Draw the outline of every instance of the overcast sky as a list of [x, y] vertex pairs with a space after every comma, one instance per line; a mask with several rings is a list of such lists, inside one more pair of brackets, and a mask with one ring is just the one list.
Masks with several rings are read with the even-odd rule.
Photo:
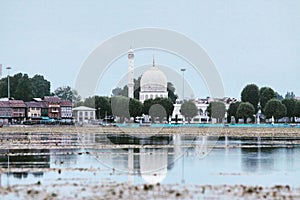
[[[120, 33], [135, 29], [146, 27], [155, 27], [173, 30], [185, 35], [203, 47], [216, 66], [223, 81], [226, 96], [240, 98], [240, 92], [247, 83], [255, 83], [260, 86], [270, 86], [283, 95], [288, 91], [293, 91], [300, 97], [300, 0], [283, 0], [223, 1], [216, 0], [204, 1], [177, 1], [173, 0], [167, 1], [158, 0], [146, 1], [73, 1], [37, 1], [11, 1], [0, 0], [0, 62], [5, 67], [11, 65], [11, 74], [22, 72], [30, 75], [41, 74], [52, 83], [51, 90], [64, 85], [74, 86], [80, 68], [90, 53], [104, 41]], [[96, 93], [102, 95], [110, 95], [112, 90], [127, 71], [127, 60], [124, 56], [114, 63], [111, 72], [106, 74], [100, 82]], [[136, 65], [151, 64], [154, 53], [158, 64], [170, 66], [178, 71], [185, 63], [179, 59], [161, 52], [148, 52], [136, 54]], [[194, 88], [194, 95], [198, 97], [205, 97], [210, 94], [200, 85], [194, 86], [199, 77], [195, 77], [193, 70], [187, 70], [185, 76], [190, 85]], [[3, 76], [7, 76], [7, 70], [3, 69]]]

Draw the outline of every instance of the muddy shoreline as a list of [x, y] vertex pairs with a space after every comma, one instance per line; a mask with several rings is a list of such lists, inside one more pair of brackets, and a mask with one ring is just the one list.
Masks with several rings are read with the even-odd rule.
[[71, 126], [20, 126], [16, 127], [6, 127], [0, 128], [0, 134], [9, 133], [53, 133], [57, 134], [72, 133], [77, 134], [75, 133], [86, 134], [90, 133], [105, 134], [160, 134], [192, 134], [211, 136], [226, 136], [247, 137], [251, 136], [255, 137], [259, 136], [266, 137], [300, 137], [300, 128], [296, 128], [290, 127], [285, 128], [279, 127], [275, 128], [257, 127], [247, 127], [243, 128], [239, 127], [163, 127], [165, 128], [147, 127], [132, 128], [122, 127], [112, 127], [90, 126], [83, 127]]

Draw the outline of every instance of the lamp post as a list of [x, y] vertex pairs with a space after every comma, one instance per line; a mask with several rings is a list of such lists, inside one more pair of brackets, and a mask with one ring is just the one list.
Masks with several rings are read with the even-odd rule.
[[101, 108], [99, 106], [98, 111], [98, 118], [100, 121], [100, 112]]
[[[179, 69], [182, 71], [182, 94], [183, 92], [182, 97], [182, 105], [183, 103], [185, 98], [184, 97], [184, 72], [187, 70], [184, 68]], [[182, 163], [182, 178], [181, 182], [184, 183], [185, 183], [184, 176], [184, 160], [185, 152], [184, 147], [181, 148], [183, 148]], [[183, 115], [182, 118], [183, 120]], [[183, 122], [184, 124], [184, 121]]]
[[9, 66], [5, 68], [8, 70], [8, 99], [10, 99], [10, 77], [9, 70], [12, 68]]
[[187, 70], [184, 68], [179, 69], [182, 71], [182, 92], [183, 94], [182, 99], [184, 102], [185, 97], [184, 96], [184, 72]]

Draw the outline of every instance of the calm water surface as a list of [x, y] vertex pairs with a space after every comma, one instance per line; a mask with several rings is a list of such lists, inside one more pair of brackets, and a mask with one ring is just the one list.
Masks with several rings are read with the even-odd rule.
[[[300, 138], [287, 139], [283, 138], [248, 138], [244, 139], [236, 138], [218, 138], [183, 136], [176, 135], [147, 138], [142, 139], [129, 136], [105, 135], [91, 134], [82, 138], [61, 140], [59, 145], [66, 143], [69, 148], [55, 148], [5, 149], [0, 149], [0, 167], [7, 170], [0, 175], [1, 186], [36, 183], [39, 181], [44, 184], [52, 184], [58, 181], [77, 182], [97, 182], [102, 183], [111, 181], [137, 183], [154, 183], [158, 181], [162, 184], [173, 183], [184, 184], [238, 184], [272, 186], [278, 184], [290, 185], [294, 187], [300, 187]], [[44, 137], [45, 141], [49, 142], [49, 138]], [[77, 147], [72, 147], [73, 143]], [[9, 159], [7, 155], [9, 151]]]

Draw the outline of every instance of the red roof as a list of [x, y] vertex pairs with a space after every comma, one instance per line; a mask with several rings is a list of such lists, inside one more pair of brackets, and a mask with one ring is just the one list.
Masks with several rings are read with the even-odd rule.
[[26, 106], [23, 100], [9, 100], [9, 103], [10, 107], [15, 108], [19, 108], [17, 107], [21, 108], [25, 108]]
[[55, 96], [45, 96], [44, 99], [45, 102], [50, 103], [60, 103], [60, 101], [61, 101], [59, 97]]
[[44, 104], [44, 102], [38, 102], [32, 101], [30, 102], [25, 102], [26, 106], [26, 107], [31, 108], [41, 108], [44, 106], [41, 104]]
[[62, 106], [65, 107], [72, 107], [72, 102], [68, 100], [61, 100], [60, 104], [61, 108]]
[[6, 107], [10, 107], [9, 102], [7, 101], [0, 101], [0, 107], [3, 107], [1, 108]]

